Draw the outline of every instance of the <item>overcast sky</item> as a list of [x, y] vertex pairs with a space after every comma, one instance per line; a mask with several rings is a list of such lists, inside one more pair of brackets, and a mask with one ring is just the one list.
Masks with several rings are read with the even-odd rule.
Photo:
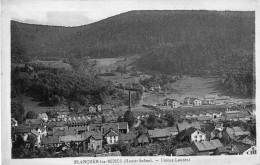
[[70, 26], [77, 26], [92, 23], [106, 18], [115, 15], [125, 12], [133, 10], [183, 10], [192, 9], [197, 10], [201, 9], [214, 10], [249, 10], [251, 11], [255, 9], [256, 0], [197, 0], [116, 0], [112, 1], [108, 0], [54, 0], [50, 1], [46, 0], [9, 0], [9, 5], [11, 12], [11, 18], [18, 21], [27, 23], [38, 24], [53, 25]]

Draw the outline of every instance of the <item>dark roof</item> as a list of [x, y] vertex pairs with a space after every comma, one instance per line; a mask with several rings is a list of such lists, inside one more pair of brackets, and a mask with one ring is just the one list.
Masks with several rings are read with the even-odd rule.
[[53, 127], [52, 130], [54, 132], [58, 130], [68, 130], [69, 129], [68, 126], [65, 126], [61, 127]]
[[88, 131], [88, 126], [83, 126], [79, 127], [70, 127], [69, 130], [83, 131]]
[[152, 130], [148, 130], [148, 135], [149, 133], [150, 138], [156, 138], [169, 137], [171, 135], [170, 132], [166, 129], [156, 129]]
[[[238, 154], [239, 152], [239, 150], [237, 146], [235, 145], [231, 146], [233, 145], [226, 145], [228, 146], [223, 146], [216, 149], [221, 153], [234, 154]], [[233, 146], [233, 150], [232, 148]]]
[[110, 105], [102, 105], [101, 108], [102, 106], [102, 111], [105, 110], [113, 110], [112, 106]]
[[207, 121], [213, 119], [209, 116], [198, 116], [197, 119], [199, 121]]
[[40, 136], [40, 133], [38, 132], [34, 129], [30, 131], [32, 132], [31, 133], [36, 136]]
[[185, 131], [185, 136], [191, 136], [191, 134], [192, 134], [197, 131], [203, 132], [193, 127], [191, 127], [189, 128]]
[[72, 135], [76, 135], [77, 133], [78, 132], [74, 129], [66, 130], [67, 129], [63, 130], [57, 130], [54, 132], [53, 133], [54, 136], [61, 136]]
[[118, 136], [118, 133], [114, 132], [116, 131], [111, 130], [109, 131], [105, 134], [105, 138], [106, 137]]
[[82, 136], [86, 139], [90, 138], [91, 137], [92, 137], [97, 140], [102, 140], [103, 138], [102, 133], [99, 131], [89, 131], [82, 134]]
[[138, 140], [138, 143], [149, 143], [149, 140], [147, 136], [146, 135], [142, 135], [140, 136], [139, 136], [137, 140]]
[[187, 121], [185, 120], [181, 123], [176, 124], [178, 125], [178, 129], [180, 133], [181, 131], [189, 128], [192, 127], [199, 129], [201, 128], [199, 123], [195, 121], [190, 123]]
[[206, 125], [201, 125], [201, 130], [204, 132], [210, 132], [210, 133], [214, 131], [215, 127], [213, 124], [204, 124]]
[[81, 135], [66, 135], [64, 136], [59, 136], [59, 141], [62, 142], [68, 142], [75, 141], [73, 142], [84, 141], [85, 140], [83, 136]]
[[252, 141], [255, 141], [255, 138], [251, 137], [253, 136], [247, 135], [242, 135], [238, 137], [237, 140], [239, 141], [243, 140], [247, 138]]
[[14, 133], [28, 133], [34, 128], [27, 126], [26, 126], [20, 125], [22, 126], [17, 126], [13, 128]]
[[54, 144], [61, 143], [60, 141], [59, 143], [59, 136], [49, 136], [47, 137], [43, 137], [41, 141], [41, 144], [46, 145], [50, 144]]
[[112, 129], [114, 131], [118, 133], [119, 129], [119, 124], [117, 123], [104, 123], [102, 127], [103, 133], [105, 134]]
[[43, 123], [42, 119], [36, 118], [38, 119], [26, 119], [25, 123], [28, 124], [42, 124]]
[[128, 134], [120, 134], [119, 136], [119, 140], [126, 141], [131, 141], [135, 139], [136, 137], [136, 135], [134, 133], [130, 132], [126, 133]]
[[188, 148], [182, 148], [176, 149], [176, 156], [187, 156], [195, 154], [194, 153], [193, 149], [190, 147], [186, 147]]
[[121, 122], [117, 123], [119, 124], [119, 129], [127, 129], [128, 123], [126, 122]]
[[197, 142], [192, 143], [195, 145], [199, 152], [200, 151], [205, 151], [214, 150], [218, 148], [218, 147], [222, 147], [224, 145], [217, 139], [213, 140], [207, 141]]
[[102, 126], [102, 124], [90, 124], [89, 127], [89, 131], [96, 130], [100, 130], [100, 129]]
[[234, 141], [230, 143], [236, 146], [237, 146], [238, 149], [240, 154], [242, 153], [251, 147], [251, 145], [250, 144], [246, 144], [241, 142]]
[[172, 127], [168, 127], [164, 128], [166, 129], [170, 132], [178, 132], [177, 126], [173, 126]]

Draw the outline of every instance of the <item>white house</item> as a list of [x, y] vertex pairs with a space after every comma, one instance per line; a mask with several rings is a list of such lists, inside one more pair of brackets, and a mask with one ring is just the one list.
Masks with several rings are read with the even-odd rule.
[[194, 133], [191, 133], [190, 138], [191, 143], [192, 142], [196, 142], [205, 141], [206, 139], [206, 134], [201, 131], [197, 129], [194, 129], [192, 132]]
[[179, 108], [180, 106], [180, 102], [178, 100], [172, 99], [170, 101], [171, 108]]
[[192, 101], [193, 106], [201, 106], [202, 105], [202, 101], [199, 99], [195, 98], [191, 98], [191, 103]]
[[191, 143], [194, 142], [198, 142], [205, 141], [206, 139], [206, 134], [204, 133], [200, 130], [193, 127], [191, 127], [187, 129], [184, 135], [181, 139], [186, 137], [187, 139], [188, 137]]
[[102, 110], [102, 106], [100, 104], [96, 106], [98, 108], [96, 108], [98, 112], [101, 112]]
[[107, 142], [107, 144], [111, 144], [109, 145], [114, 144], [118, 142], [118, 135], [115, 131], [111, 130], [104, 136]]
[[165, 100], [164, 98], [164, 105], [166, 106], [170, 106], [172, 108], [179, 108], [180, 106], [180, 101], [179, 101], [175, 99], [166, 98]]
[[205, 103], [203, 104], [210, 105], [214, 105], [215, 103], [215, 101], [218, 96], [216, 95], [206, 95], [202, 98], [204, 98], [203, 102]]

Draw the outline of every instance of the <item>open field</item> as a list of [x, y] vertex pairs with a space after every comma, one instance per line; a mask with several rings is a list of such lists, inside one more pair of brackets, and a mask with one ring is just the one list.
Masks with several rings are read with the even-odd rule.
[[[182, 102], [183, 101], [185, 97], [193, 97], [197, 98], [202, 99], [204, 95], [217, 95], [221, 96], [222, 92], [217, 88], [220, 84], [220, 80], [219, 78], [207, 77], [195, 77], [183, 76], [182, 78], [173, 83], [172, 82], [172, 87], [177, 91], [170, 94], [166, 93], [162, 94], [156, 93], [151, 93], [153, 94], [146, 93], [143, 99], [143, 104], [152, 104], [163, 103], [163, 100], [168, 97], [169, 98], [174, 98]], [[231, 98], [230, 97], [230, 101], [233, 101], [234, 103], [247, 102], [252, 102], [252, 99]]]
[[47, 111], [55, 108], [56, 107], [46, 106], [42, 106], [38, 105], [42, 102], [36, 101], [31, 97], [24, 97], [23, 100], [23, 104], [25, 111], [26, 114], [29, 111], [33, 111], [38, 114], [41, 113], [47, 112]]
[[71, 64], [70, 66], [69, 64], [62, 62], [64, 61], [47, 61], [37, 60], [35, 61], [30, 62], [27, 64], [35, 64], [45, 66], [45, 67], [56, 68], [71, 70], [72, 70]]
[[[126, 58], [124, 57], [112, 58], [94, 59], [90, 59], [88, 60], [90, 68], [97, 71], [101, 74], [108, 72], [111, 72], [111, 70], [116, 70], [119, 65], [124, 66], [122, 67], [127, 66], [128, 69], [132, 67], [133, 67], [133, 62], [140, 58], [140, 57], [136, 55], [137, 56], [131, 56]], [[143, 73], [141, 76], [131, 76], [130, 73], [124, 74], [123, 74], [116, 72], [116, 76], [99, 76], [105, 79], [108, 79], [113, 82], [116, 83], [116, 82], [124, 84], [129, 83], [134, 83], [139, 82], [139, 79], [142, 78], [146, 78], [151, 76]]]
[[125, 57], [111, 58], [93, 59], [89, 59], [88, 61], [91, 68], [95, 70], [100, 71], [100, 73], [105, 73], [107, 71], [115, 70], [119, 65], [123, 66], [127, 65], [126, 66], [130, 67], [132, 66], [131, 63], [133, 63], [137, 58], [138, 60], [139, 56], [130, 56], [126, 58]]

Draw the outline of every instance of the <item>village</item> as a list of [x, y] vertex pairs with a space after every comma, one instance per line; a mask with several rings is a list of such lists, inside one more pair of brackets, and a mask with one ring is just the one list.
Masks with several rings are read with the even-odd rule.
[[[186, 97], [181, 100], [174, 98], [165, 98], [163, 102], [152, 105], [140, 105], [151, 111], [132, 111], [131, 96], [129, 91], [129, 106], [127, 111], [120, 111], [111, 105], [89, 105], [82, 110], [75, 113], [66, 105], [61, 105], [52, 110], [53, 114], [49, 116], [45, 113], [39, 113], [35, 119], [28, 119], [23, 123], [18, 125], [17, 119], [11, 118], [12, 128], [12, 134], [13, 152], [20, 156], [28, 154], [24, 157], [60, 157], [83, 156], [93, 156], [97, 157], [104, 156], [157, 156], [161, 155], [174, 156], [226, 155], [256, 155], [255, 104], [246, 102], [236, 103], [230, 102], [228, 97], [219, 97], [216, 95], [207, 95], [202, 98]], [[22, 147], [29, 152], [22, 154], [17, 148]], [[38, 151], [39, 155], [31, 155], [28, 153]], [[158, 90], [158, 88], [149, 90]]]

